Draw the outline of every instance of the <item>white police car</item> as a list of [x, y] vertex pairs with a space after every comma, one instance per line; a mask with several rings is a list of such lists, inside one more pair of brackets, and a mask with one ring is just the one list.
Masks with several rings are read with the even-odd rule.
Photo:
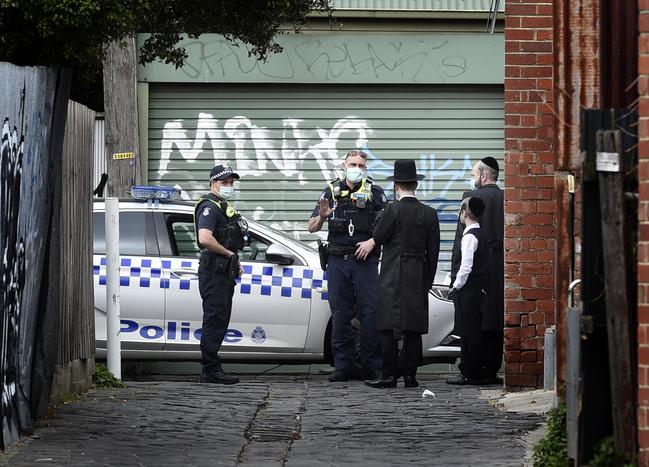
[[[199, 252], [195, 240], [193, 217], [194, 204], [187, 202], [152, 202], [130, 200], [120, 201], [121, 309], [121, 337], [122, 359], [200, 360], [200, 343], [202, 312], [197, 273]], [[328, 303], [326, 274], [322, 271], [316, 250], [263, 225], [249, 220], [251, 243], [241, 254], [243, 272], [235, 289], [232, 317], [219, 355], [226, 360], [258, 362], [263, 361], [330, 361], [330, 312]], [[436, 281], [443, 285], [431, 291], [429, 333], [423, 337], [423, 354], [425, 361], [454, 361], [459, 355], [459, 348], [450, 335], [453, 327], [453, 303], [445, 299], [448, 288], [448, 273], [438, 273]], [[106, 292], [104, 202], [97, 200], [94, 204], [94, 251], [93, 260], [97, 358], [106, 358], [106, 319], [105, 296]]]

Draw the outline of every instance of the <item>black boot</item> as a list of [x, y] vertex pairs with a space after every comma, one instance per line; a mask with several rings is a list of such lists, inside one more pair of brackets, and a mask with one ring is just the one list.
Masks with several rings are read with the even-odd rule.
[[407, 388], [419, 387], [419, 384], [414, 375], [407, 375], [409, 376], [404, 376], [404, 380], [405, 386]]
[[370, 387], [379, 388], [395, 388], [397, 384], [397, 376], [389, 376], [373, 380], [365, 380], [364, 383]]
[[223, 384], [228, 385], [235, 384], [239, 382], [239, 378], [235, 376], [229, 375], [222, 371], [218, 371], [220, 372], [202, 373], [200, 379], [200, 383], [217, 384]]

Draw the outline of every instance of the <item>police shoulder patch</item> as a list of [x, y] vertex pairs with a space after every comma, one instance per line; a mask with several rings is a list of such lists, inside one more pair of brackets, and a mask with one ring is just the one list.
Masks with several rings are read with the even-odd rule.
[[383, 203], [386, 203], [387, 201], [387, 197], [383, 191], [381, 194], [381, 199]]
[[210, 207], [205, 207], [202, 212], [202, 215], [205, 216], [209, 216], [210, 212]]

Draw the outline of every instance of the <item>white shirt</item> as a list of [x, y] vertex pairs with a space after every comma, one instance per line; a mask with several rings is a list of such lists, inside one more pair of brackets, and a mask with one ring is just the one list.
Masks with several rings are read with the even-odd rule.
[[469, 230], [480, 227], [480, 223], [475, 223], [468, 226], [464, 229], [461, 245], [461, 264], [453, 284], [454, 288], [459, 290], [464, 286], [473, 267], [474, 254], [478, 246], [478, 239], [473, 235], [466, 235]]

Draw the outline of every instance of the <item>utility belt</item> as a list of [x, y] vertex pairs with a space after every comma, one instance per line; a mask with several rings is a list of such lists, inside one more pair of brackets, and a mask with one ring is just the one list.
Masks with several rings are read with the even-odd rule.
[[328, 253], [332, 255], [342, 256], [354, 254], [357, 250], [357, 246], [351, 245], [342, 245], [331, 243], [329, 243], [327, 247]]
[[207, 250], [202, 250], [200, 257], [200, 266], [210, 271], [221, 273], [227, 273], [231, 280], [240, 276], [240, 261], [238, 253], [229, 258], [213, 253]]

